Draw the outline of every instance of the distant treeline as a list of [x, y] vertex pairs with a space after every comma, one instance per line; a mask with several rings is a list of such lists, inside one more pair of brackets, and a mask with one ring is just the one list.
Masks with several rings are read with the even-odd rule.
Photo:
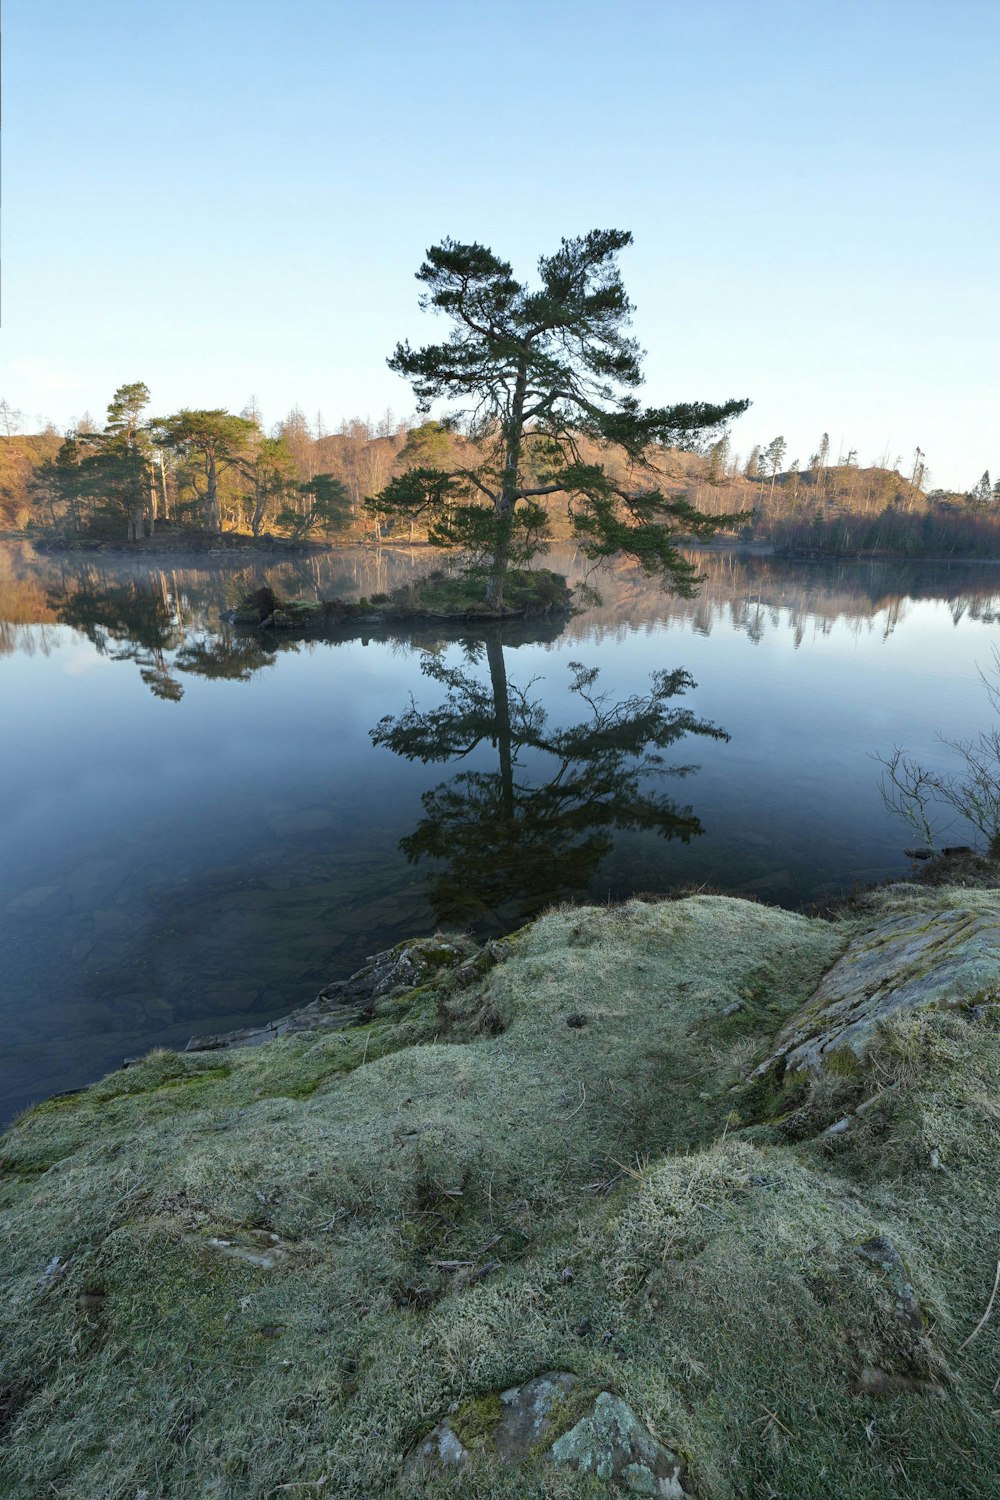
[[[333, 432], [295, 408], [268, 433], [252, 405], [237, 415], [220, 409], [188, 410], [157, 418], [147, 416], [148, 392], [140, 383], [116, 391], [103, 428], [86, 418], [71, 432], [21, 433], [7, 403], [0, 403], [0, 530], [86, 540], [134, 538], [191, 529], [348, 542], [367, 540], [424, 541], [419, 523], [401, 532], [368, 503], [399, 473], [419, 467], [460, 467], [475, 457], [471, 439], [436, 422], [398, 423], [389, 412], [376, 423], [360, 418], [344, 419]], [[668, 492], [681, 493], [707, 514], [752, 513], [743, 527], [729, 538], [799, 555], [1000, 556], [1000, 479], [992, 484], [988, 472], [967, 494], [927, 489], [927, 471], [919, 448], [905, 477], [895, 461], [861, 468], [853, 451], [832, 460], [825, 434], [806, 466], [785, 463], [785, 441], [779, 437], [742, 460], [731, 453], [727, 437], [701, 452], [663, 450], [655, 456]], [[565, 502], [551, 512], [553, 538], [569, 536]], [[581, 457], [608, 463], [608, 455], [581, 438]]]

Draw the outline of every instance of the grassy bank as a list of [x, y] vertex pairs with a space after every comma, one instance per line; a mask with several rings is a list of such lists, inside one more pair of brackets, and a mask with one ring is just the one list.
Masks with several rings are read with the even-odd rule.
[[[866, 1061], [789, 1095], [745, 1082], [774, 1034], [889, 895], [836, 924], [720, 897], [552, 912], [513, 939], [508, 959], [464, 989], [447, 977], [384, 1005], [370, 1026], [285, 1039], [254, 1050], [181, 1056], [162, 1052], [88, 1090], [31, 1110], [2, 1143], [0, 1181], [3, 1258], [0, 1491], [12, 1500], [168, 1497], [256, 1500], [285, 1495], [539, 1497], [604, 1494], [607, 1486], [539, 1458], [509, 1470], [475, 1445], [500, 1390], [554, 1368], [619, 1394], [687, 1464], [690, 1492], [701, 1497], [982, 1497], [995, 1493], [997, 1325], [964, 1346], [989, 1297], [1000, 1231], [996, 1189], [1000, 1042], [997, 1026], [937, 1010], [885, 1027]], [[471, 1466], [422, 1478], [401, 1468], [402, 1457], [448, 1412], [471, 1434]], [[858, 1249], [879, 1236], [892, 1241], [921, 1311], [901, 1322], [899, 1276]], [[874, 1100], [845, 1136], [824, 1131], [860, 1099]]]

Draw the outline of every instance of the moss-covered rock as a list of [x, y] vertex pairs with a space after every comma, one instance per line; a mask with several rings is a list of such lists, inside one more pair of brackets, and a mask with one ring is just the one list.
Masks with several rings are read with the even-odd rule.
[[909, 886], [892, 888], [872, 902], [873, 910], [847, 951], [825, 976], [808, 1003], [780, 1030], [766, 1068], [780, 1058], [788, 1074], [801, 1070], [854, 1073], [881, 1026], [890, 1019], [936, 1006], [977, 1010], [992, 1006], [1000, 1012], [1000, 903], [994, 890], [963, 891], [960, 897], [951, 890], [924, 891]]

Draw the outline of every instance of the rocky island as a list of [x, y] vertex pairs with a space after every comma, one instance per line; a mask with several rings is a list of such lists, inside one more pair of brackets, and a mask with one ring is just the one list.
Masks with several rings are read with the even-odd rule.
[[181, 1055], [160, 1050], [88, 1089], [32, 1108], [4, 1139], [0, 1164], [4, 1265], [0, 1486], [7, 1497], [269, 1497], [282, 1495], [560, 1497], [627, 1493], [718, 1500], [747, 1496], [977, 1497], [994, 1494], [999, 1320], [991, 1311], [1000, 1232], [996, 1179], [1000, 1118], [1000, 892], [900, 885], [872, 894], [834, 922], [722, 897], [555, 910], [488, 950], [449, 936], [399, 946], [274, 1035], [221, 1038]]

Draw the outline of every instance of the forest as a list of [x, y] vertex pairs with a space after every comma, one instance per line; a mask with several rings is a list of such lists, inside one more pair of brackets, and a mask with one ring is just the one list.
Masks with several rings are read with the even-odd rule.
[[[329, 543], [424, 543], [428, 529], [417, 519], [402, 523], [372, 502], [393, 480], [413, 470], [471, 461], [474, 441], [455, 428], [433, 420], [345, 417], [333, 431], [295, 406], [269, 430], [252, 399], [241, 411], [185, 409], [165, 417], [149, 417], [146, 385], [133, 382], [115, 391], [103, 426], [86, 415], [69, 432], [20, 430], [24, 419], [5, 401], [0, 403], [0, 532], [82, 545], [208, 534]], [[806, 460], [790, 459], [782, 436], [741, 456], [728, 438], [658, 451], [655, 459], [671, 491], [708, 516], [750, 513], [738, 529], [722, 533], [723, 541], [762, 546], [796, 556], [1000, 557], [1000, 482], [985, 472], [970, 492], [932, 488], [921, 448], [905, 466], [900, 456], [862, 466], [854, 449], [834, 455], [825, 433]], [[571, 534], [567, 505], [544, 502], [554, 540]], [[614, 472], [616, 457], [581, 435], [580, 454]]]

